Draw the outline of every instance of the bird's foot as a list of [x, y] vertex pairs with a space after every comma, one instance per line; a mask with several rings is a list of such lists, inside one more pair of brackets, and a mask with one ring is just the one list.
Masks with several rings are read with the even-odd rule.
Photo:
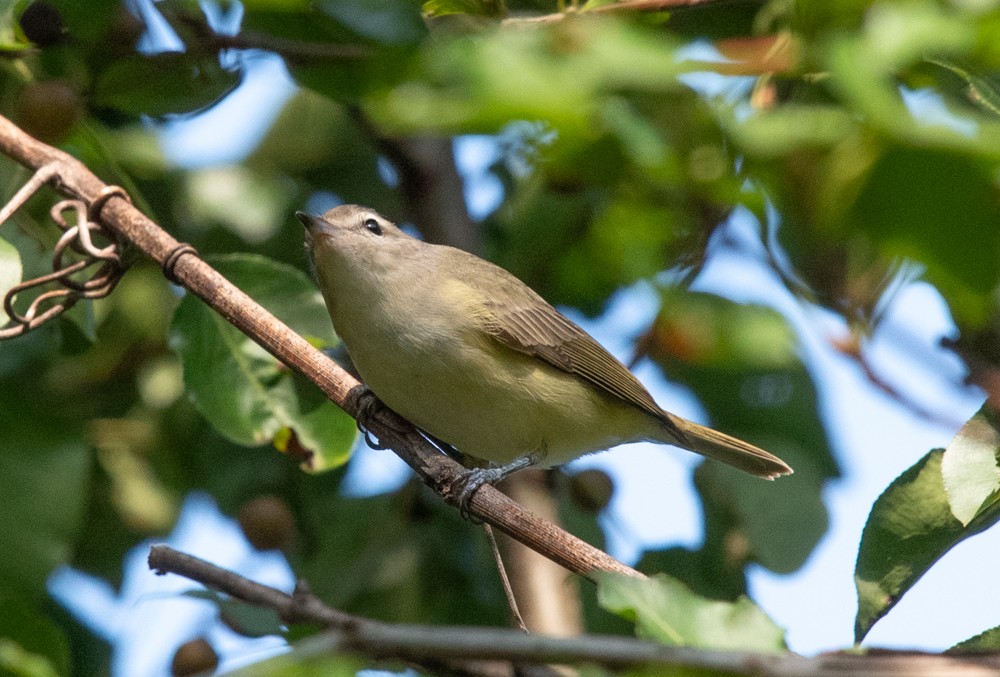
[[369, 424], [376, 414], [382, 409], [387, 407], [371, 390], [364, 386], [360, 386], [360, 390], [355, 394], [355, 398], [357, 406], [357, 412], [355, 417], [358, 430], [362, 433], [368, 446], [377, 450], [383, 450], [389, 447], [373, 439], [369, 431]]
[[456, 478], [452, 488], [454, 499], [458, 506], [462, 517], [474, 521], [470, 511], [470, 501], [478, 489], [485, 484], [495, 485], [515, 472], [535, 464], [538, 460], [532, 456], [525, 456], [514, 460], [510, 463], [497, 467], [467, 469]]

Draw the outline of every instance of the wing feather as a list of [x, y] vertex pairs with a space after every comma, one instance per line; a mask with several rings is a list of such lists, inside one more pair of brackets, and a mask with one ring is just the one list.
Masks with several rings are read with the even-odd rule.
[[[557, 369], [580, 376], [598, 389], [651, 415], [663, 423], [682, 442], [686, 441], [686, 436], [659, 406], [638, 379], [599, 343], [577, 325], [561, 314], [531, 289], [502, 269], [494, 268], [495, 276], [490, 276], [490, 290], [483, 281], [473, 280], [464, 281], [482, 294], [486, 311], [479, 318], [483, 331], [513, 350], [537, 357]], [[495, 301], [499, 296], [504, 302]]]

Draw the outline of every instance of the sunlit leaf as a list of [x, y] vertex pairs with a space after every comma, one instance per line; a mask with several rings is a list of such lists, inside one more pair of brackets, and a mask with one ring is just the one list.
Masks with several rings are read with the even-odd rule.
[[0, 618], [0, 674], [33, 677], [68, 677], [71, 673], [70, 647], [65, 634], [50, 618], [29, 606], [23, 599], [11, 596], [0, 598], [4, 611]]
[[723, 602], [705, 599], [694, 594], [681, 583], [665, 575], [658, 575], [646, 580], [620, 574], [601, 573], [599, 577], [598, 599], [603, 608], [635, 621], [638, 635], [670, 645], [729, 650], [751, 650], [763, 652], [782, 652], [786, 650], [783, 631], [763, 611], [746, 597], [733, 602]]
[[[22, 278], [22, 267], [19, 251], [4, 239], [0, 238], [0, 300], [4, 297], [9, 289], [21, 282]], [[0, 327], [10, 319], [5, 310], [0, 306]]]
[[426, 0], [422, 6], [422, 10], [428, 17], [438, 17], [456, 14], [461, 14], [473, 16], [498, 18], [502, 15], [503, 3], [496, 0]]
[[941, 463], [941, 470], [944, 486], [953, 515], [965, 526], [982, 513], [995, 510], [1000, 488], [1000, 467], [997, 462], [1000, 451], [1000, 432], [995, 414], [987, 403], [959, 431], [944, 453]]
[[933, 450], [892, 482], [874, 504], [863, 532], [855, 572], [855, 580], [858, 596], [858, 610], [855, 623], [855, 639], [860, 642], [875, 622], [885, 615], [937, 560], [957, 544], [993, 525], [1000, 517], [1000, 509], [994, 504], [988, 511], [982, 512], [965, 527], [954, 515], [942, 479], [942, 464], [943, 450]]
[[995, 652], [1000, 651], [1000, 626], [985, 631], [975, 636], [961, 642], [948, 649], [945, 653], [982, 652]]
[[[271, 442], [285, 427], [294, 429], [300, 446], [315, 455], [307, 465], [312, 471], [334, 467], [346, 461], [355, 442], [356, 430], [352, 419], [328, 401], [315, 386], [301, 382], [271, 355], [193, 296], [186, 296], [176, 311], [171, 331], [171, 345], [182, 360], [186, 390], [196, 408], [224, 435], [242, 444], [255, 445]], [[212, 264], [231, 281], [303, 336], [331, 343], [335, 341], [322, 298], [314, 284], [300, 271], [261, 257], [246, 255], [232, 255], [211, 260]]]
[[366, 663], [351, 655], [335, 655], [327, 648], [313, 649], [309, 640], [304, 640], [301, 646], [295, 647], [290, 652], [226, 673], [232, 677], [355, 677], [364, 667]]

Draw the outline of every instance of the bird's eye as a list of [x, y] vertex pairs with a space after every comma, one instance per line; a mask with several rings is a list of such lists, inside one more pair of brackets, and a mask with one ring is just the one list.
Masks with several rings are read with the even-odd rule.
[[364, 225], [366, 229], [375, 234], [381, 236], [383, 233], [382, 228], [378, 221], [372, 218], [364, 220]]

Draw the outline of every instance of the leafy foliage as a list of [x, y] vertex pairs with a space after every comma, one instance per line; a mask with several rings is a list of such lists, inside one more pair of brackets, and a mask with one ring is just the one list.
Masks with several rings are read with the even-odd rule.
[[1000, 451], [1000, 439], [994, 415], [988, 407], [984, 408], [966, 424], [946, 450], [934, 450], [895, 480], [875, 503], [862, 537], [855, 575], [859, 604], [855, 628], [856, 639], [860, 641], [878, 619], [885, 615], [918, 580], [936, 560], [962, 541], [994, 525], [1000, 518], [1000, 511], [996, 499], [998, 489], [997, 458]]
[[619, 574], [601, 574], [599, 582], [599, 600], [604, 608], [635, 621], [638, 634], [666, 644], [718, 649], [743, 650], [754, 650], [762, 652], [781, 652], [785, 650], [784, 633], [755, 605], [745, 597], [733, 602], [725, 602], [705, 600], [693, 594], [680, 582], [663, 575], [643, 580]]
[[[257, 345], [195, 298], [188, 296], [178, 307], [172, 324], [171, 343], [184, 368], [185, 387], [195, 407], [221, 432], [235, 442], [250, 446], [272, 441], [279, 448], [288, 446], [289, 435], [294, 435], [297, 455], [302, 457], [304, 468], [320, 470], [338, 466], [347, 460], [356, 440], [355, 423], [346, 414], [328, 403], [315, 388], [310, 388]], [[215, 268], [299, 333], [323, 345], [333, 344], [335, 340], [319, 290], [299, 271], [260, 257], [232, 255], [224, 258], [208, 259]]]
[[[467, 213], [453, 156], [429, 156], [421, 141], [434, 136], [489, 135], [497, 152], [487, 177], [503, 190], [498, 204], [475, 224], [485, 252], [551, 300], [596, 316], [624, 286], [653, 280], [661, 309], [636, 349], [696, 396], [715, 426], [766, 447], [790, 461], [797, 474], [771, 486], [707, 462], [693, 475], [704, 516], [704, 540], [696, 550], [670, 546], [643, 553], [642, 568], [673, 575], [650, 583], [604, 582], [602, 603], [650, 631], [665, 616], [684, 644], [782, 649], [781, 633], [744, 597], [749, 566], [790, 574], [802, 567], [828, 526], [822, 491], [841, 473], [820, 410], [824, 386], [803, 361], [803, 349], [789, 321], [773, 309], [691, 290], [691, 285], [727, 242], [734, 217], [753, 223], [753, 241], [735, 245], [758, 260], [800, 305], [837, 315], [849, 333], [840, 346], [847, 357], [861, 358], [903, 282], [918, 277], [940, 291], [962, 335], [952, 346], [995, 405], [1000, 347], [1000, 240], [998, 80], [1000, 13], [986, 2], [699, 2], [691, 7], [645, 12], [604, 0], [564, 4], [542, 0], [243, 1], [239, 27], [223, 2], [214, 12], [186, 0], [164, 0], [139, 16], [120, 0], [49, 0], [41, 12], [28, 2], [6, 3], [0, 13], [0, 111], [36, 136], [71, 152], [107, 181], [124, 185], [139, 206], [180, 240], [192, 243], [238, 286], [320, 346], [336, 345], [321, 302], [305, 272], [301, 229], [290, 213], [307, 203], [360, 202], [404, 223]], [[80, 303], [64, 317], [0, 348], [0, 506], [9, 519], [0, 526], [0, 590], [15, 619], [0, 627], [5, 668], [47, 674], [94, 673], [107, 658], [105, 643], [68, 615], [52, 612], [45, 579], [67, 563], [117, 587], [126, 553], [144, 539], [170, 532], [184, 496], [205, 490], [228, 515], [264, 494], [283, 502], [297, 529], [284, 553], [296, 573], [332, 604], [373, 617], [431, 623], [503, 622], [505, 609], [479, 536], [412, 484], [389, 496], [356, 497], [340, 486], [356, 437], [353, 424], [317, 392], [191, 296], [178, 297], [156, 268], [139, 261], [108, 300]], [[888, 487], [872, 509], [857, 563], [859, 640], [945, 551], [995, 523], [999, 479], [995, 414], [988, 403], [944, 452], [932, 451]], [[216, 167], [175, 167], [160, 150], [160, 129], [215, 106], [224, 111], [261, 53], [276, 55], [299, 86], [238, 164]], [[0, 291], [47, 271], [56, 237], [46, 212], [54, 195], [46, 189], [0, 228]], [[350, 659], [317, 666], [294, 653], [262, 668], [275, 674], [357, 670]], [[562, 506], [573, 531], [602, 542], [595, 514]], [[587, 597], [589, 627], [622, 631], [622, 621], [596, 611]], [[5, 159], [0, 164], [6, 196], [27, 176]], [[692, 44], [715, 48], [725, 62], [692, 55]], [[304, 457], [328, 472], [305, 476], [297, 466]], [[994, 631], [965, 644], [992, 647]], [[459, 185], [441, 197], [442, 176]]]

